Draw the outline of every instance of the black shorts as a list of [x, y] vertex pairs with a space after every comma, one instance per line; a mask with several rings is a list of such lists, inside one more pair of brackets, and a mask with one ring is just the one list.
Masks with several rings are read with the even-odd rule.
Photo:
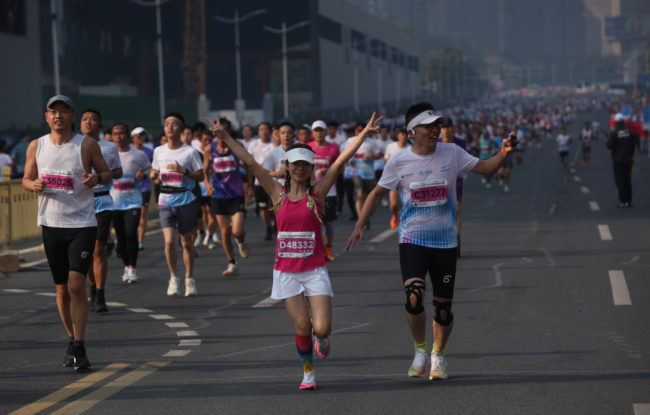
[[[42, 226], [42, 235], [46, 256], [56, 285], [60, 285], [67, 284], [70, 271], [74, 271], [86, 276], [93, 261], [93, 255], [97, 238], [98, 227], [72, 228], [58, 228]], [[112, 211], [106, 212], [112, 215]]]
[[151, 198], [151, 191], [144, 191], [146, 192], [142, 192], [142, 205], [144, 208], [148, 208]]
[[97, 226], [96, 239], [101, 242], [106, 243], [109, 237], [112, 218], [113, 213], [112, 209], [107, 211], [103, 211], [96, 214]]
[[377, 183], [379, 182], [381, 178], [383, 173], [383, 169], [381, 170], [375, 170], [375, 180]]
[[463, 190], [463, 183], [459, 184], [457, 182], [456, 187], [456, 192], [457, 198], [456, 196], [457, 202], [462, 202]]
[[357, 176], [353, 176], [352, 179], [354, 186], [355, 191], [362, 188], [363, 194], [367, 195], [374, 190], [376, 182], [372, 179], [362, 179], [361, 177]]
[[559, 154], [561, 161], [564, 158], [569, 156], [569, 151], [560, 151]]
[[322, 219], [323, 222], [329, 222], [333, 221], [337, 219], [337, 196], [329, 196], [325, 198], [324, 213]]
[[243, 195], [238, 197], [225, 199], [211, 198], [210, 205], [210, 213], [213, 215], [226, 215], [230, 216], [235, 214], [239, 212], [245, 212], [245, 199]]
[[440, 249], [421, 246], [413, 244], [403, 243], [399, 243], [400, 264], [402, 276], [404, 282], [412, 278], [417, 278], [425, 281], [426, 274], [429, 273], [433, 288], [433, 296], [446, 299], [452, 299], [453, 297], [456, 272], [457, 252], [457, 248]]
[[213, 199], [209, 196], [201, 196], [200, 199], [200, 206], [209, 206], [210, 204], [210, 200]]
[[255, 186], [254, 190], [255, 194], [256, 201], [260, 209], [269, 208], [273, 206], [272, 200], [265, 191], [262, 186]]

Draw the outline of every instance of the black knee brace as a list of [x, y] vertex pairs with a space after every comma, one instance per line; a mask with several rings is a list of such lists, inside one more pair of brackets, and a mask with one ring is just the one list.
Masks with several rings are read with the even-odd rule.
[[[444, 326], [448, 326], [453, 320], [453, 315], [451, 312], [452, 301], [446, 302], [439, 302], [433, 299], [433, 305], [435, 309], [434, 321], [438, 323], [439, 325]], [[447, 315], [444, 321], [441, 317], [441, 311], [445, 311]]]
[[[424, 312], [423, 299], [423, 291], [421, 294], [420, 290], [425, 291], [425, 285], [423, 281], [415, 280], [405, 287], [406, 297], [405, 310], [410, 314], [414, 315], [418, 315]], [[415, 295], [417, 299], [415, 308], [411, 305], [411, 301], [410, 299], [411, 295]]]

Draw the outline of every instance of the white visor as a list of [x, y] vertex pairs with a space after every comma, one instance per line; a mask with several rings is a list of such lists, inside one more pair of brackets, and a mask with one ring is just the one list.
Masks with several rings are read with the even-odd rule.
[[291, 150], [286, 153], [286, 159], [289, 163], [293, 163], [299, 160], [304, 160], [311, 164], [314, 164], [315, 154], [314, 152], [303, 148], [296, 148]]
[[439, 120], [442, 124], [447, 122], [447, 118], [443, 116], [439, 116], [435, 114], [432, 110], [426, 110], [415, 117], [408, 125], [406, 130], [412, 130], [415, 126], [420, 125], [427, 125]]

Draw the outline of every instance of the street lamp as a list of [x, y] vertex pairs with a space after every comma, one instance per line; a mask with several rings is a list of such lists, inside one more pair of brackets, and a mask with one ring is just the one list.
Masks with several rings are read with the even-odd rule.
[[229, 19], [215, 15], [214, 19], [223, 23], [234, 23], [235, 27], [235, 40], [236, 62], [237, 97], [237, 101], [235, 103], [235, 107], [240, 130], [242, 128], [245, 109], [245, 102], [242, 98], [241, 77], [240, 52], [239, 27], [239, 23], [242, 22], [251, 17], [263, 14], [268, 10], [265, 9], [259, 9], [240, 18], [237, 10], [235, 10], [233, 19]]
[[162, 27], [160, 10], [160, 6], [171, 0], [156, 0], [153, 2], [145, 2], [141, 0], [130, 0], [134, 3], [138, 5], [149, 7], [156, 6], [157, 34], [158, 63], [159, 85], [160, 115], [161, 123], [164, 123], [165, 107], [164, 79], [163, 68], [163, 58], [162, 35]]
[[287, 58], [286, 35], [289, 32], [300, 27], [307, 26], [310, 22], [308, 21], [304, 21], [287, 28], [285, 22], [282, 23], [282, 29], [276, 29], [266, 26], [265, 25], [264, 30], [277, 34], [282, 34], [282, 45], [283, 67], [283, 85], [284, 107], [284, 118], [288, 118], [289, 114], [288, 95], [288, 86], [287, 63]]
[[53, 53], [54, 77], [55, 91], [55, 95], [61, 95], [60, 80], [59, 66], [58, 51], [58, 34], [57, 21], [56, 4], [56, 0], [51, 0], [51, 11], [52, 31]]

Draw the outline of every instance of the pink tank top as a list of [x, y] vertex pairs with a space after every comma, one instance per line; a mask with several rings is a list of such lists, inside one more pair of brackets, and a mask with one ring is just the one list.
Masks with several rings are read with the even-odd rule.
[[[293, 202], [287, 199], [275, 214], [278, 228], [274, 269], [287, 272], [300, 272], [317, 268], [326, 264], [327, 256], [321, 233], [321, 224], [313, 211], [307, 207], [308, 197], [306, 196], [301, 201]], [[319, 217], [323, 214], [319, 210]]]

